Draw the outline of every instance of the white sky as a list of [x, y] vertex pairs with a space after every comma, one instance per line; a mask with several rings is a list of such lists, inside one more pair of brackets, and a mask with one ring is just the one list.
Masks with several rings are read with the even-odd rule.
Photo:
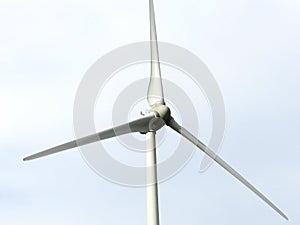
[[[0, 224], [27, 225], [43, 224], [68, 225], [99, 224], [112, 225], [129, 224], [136, 225], [145, 224], [145, 190], [127, 188], [112, 184], [99, 177], [87, 167], [76, 149], [63, 154], [27, 163], [20, 161], [24, 156], [73, 138], [73, 104], [77, 87], [86, 70], [100, 57], [116, 47], [133, 42], [148, 40], [148, 1], [93, 0], [83, 1], [57, 0], [31, 1], [1, 0], [0, 6], [0, 151], [2, 162], [0, 166]], [[215, 75], [224, 97], [227, 115], [226, 134], [220, 155], [275, 202], [291, 219], [290, 224], [299, 224], [300, 181], [299, 152], [300, 109], [299, 105], [300, 91], [300, 28], [300, 2], [295, 0], [278, 1], [260, 0], [199, 1], [195, 0], [177, 1], [155, 1], [157, 25], [159, 40], [173, 43], [186, 48], [200, 57]], [[223, 224], [265, 224], [282, 225], [287, 223], [242, 185], [215, 164], [206, 173], [197, 173], [203, 155], [198, 152], [184, 170], [171, 180], [162, 184], [160, 188], [161, 214], [161, 224]]]

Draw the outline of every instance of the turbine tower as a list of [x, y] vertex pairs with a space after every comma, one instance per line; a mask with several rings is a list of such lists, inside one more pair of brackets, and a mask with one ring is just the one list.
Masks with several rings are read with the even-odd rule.
[[284, 218], [288, 220], [287, 216], [265, 196], [215, 153], [186, 129], [178, 124], [172, 116], [170, 109], [166, 104], [164, 99], [158, 48], [156, 27], [153, 0], [149, 0], [150, 24], [151, 72], [149, 85], [147, 95], [147, 100], [150, 108], [145, 115], [140, 118], [113, 128], [75, 140], [66, 143], [29, 156], [23, 159], [25, 161], [31, 160], [60, 152], [91, 143], [121, 135], [137, 132], [145, 134], [146, 140], [146, 158], [147, 170], [146, 175], [147, 185], [146, 189], [147, 197], [147, 225], [159, 225], [158, 185], [157, 174], [156, 144], [155, 141], [156, 131], [166, 125], [181, 135], [210, 157], [218, 164], [242, 183]]

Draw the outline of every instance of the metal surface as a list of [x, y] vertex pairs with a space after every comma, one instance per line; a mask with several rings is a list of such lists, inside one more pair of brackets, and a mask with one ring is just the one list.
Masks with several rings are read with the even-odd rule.
[[146, 158], [147, 172], [146, 176], [147, 180], [147, 185], [146, 189], [147, 197], [147, 225], [159, 225], [159, 217], [158, 196], [157, 171], [157, 167], [156, 166], [157, 164], [156, 153], [155, 132], [156, 131], [151, 131], [146, 134], [146, 149], [147, 147]]

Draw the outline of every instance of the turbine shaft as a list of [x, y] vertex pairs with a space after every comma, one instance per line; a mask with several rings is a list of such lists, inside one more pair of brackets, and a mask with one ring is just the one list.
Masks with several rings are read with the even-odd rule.
[[147, 169], [146, 167], [147, 175], [146, 173], [147, 185], [146, 189], [147, 199], [147, 225], [159, 225], [159, 217], [158, 196], [158, 191], [157, 170], [156, 145], [155, 138], [155, 131], [151, 131], [146, 134], [146, 145], [147, 149], [146, 156], [146, 161]]

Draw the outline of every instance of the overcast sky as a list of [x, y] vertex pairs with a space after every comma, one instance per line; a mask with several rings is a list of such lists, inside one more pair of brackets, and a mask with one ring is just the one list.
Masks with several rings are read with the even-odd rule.
[[[31, 162], [21, 162], [24, 156], [74, 138], [73, 125], [73, 105], [77, 88], [87, 69], [100, 57], [113, 49], [129, 43], [149, 40], [148, 1], [134, 0], [127, 1], [115, 0], [108, 1], [98, 0], [77, 1], [65, 0], [27, 0], [0, 0], [0, 7], [0, 171], [0, 223], [18, 225], [70, 225], [96, 224], [115, 225], [126, 224], [137, 225], [146, 224], [146, 214], [145, 189], [124, 187], [106, 181], [93, 172], [85, 163], [77, 149], [57, 155]], [[220, 155], [279, 206], [289, 217], [292, 222], [287, 222], [225, 171], [215, 164], [204, 173], [199, 173], [199, 167], [203, 154], [197, 152], [187, 166], [178, 175], [160, 185], [161, 224], [195, 224], [218, 225], [231, 224], [268, 224], [279, 225], [300, 223], [300, 168], [299, 164], [300, 96], [300, 2], [295, 0], [220, 0], [202, 1], [196, 0], [176, 1], [155, 1], [157, 28], [159, 40], [176, 44], [191, 51], [204, 61], [214, 75], [223, 94], [226, 110], [226, 130]], [[202, 93], [199, 90], [199, 100], [196, 95], [191, 97], [197, 105]], [[105, 107], [109, 102], [102, 101], [97, 107]], [[203, 130], [209, 129], [209, 124], [204, 123]], [[212, 118], [201, 117], [204, 122]], [[110, 142], [114, 146], [118, 146], [116, 142]]]

